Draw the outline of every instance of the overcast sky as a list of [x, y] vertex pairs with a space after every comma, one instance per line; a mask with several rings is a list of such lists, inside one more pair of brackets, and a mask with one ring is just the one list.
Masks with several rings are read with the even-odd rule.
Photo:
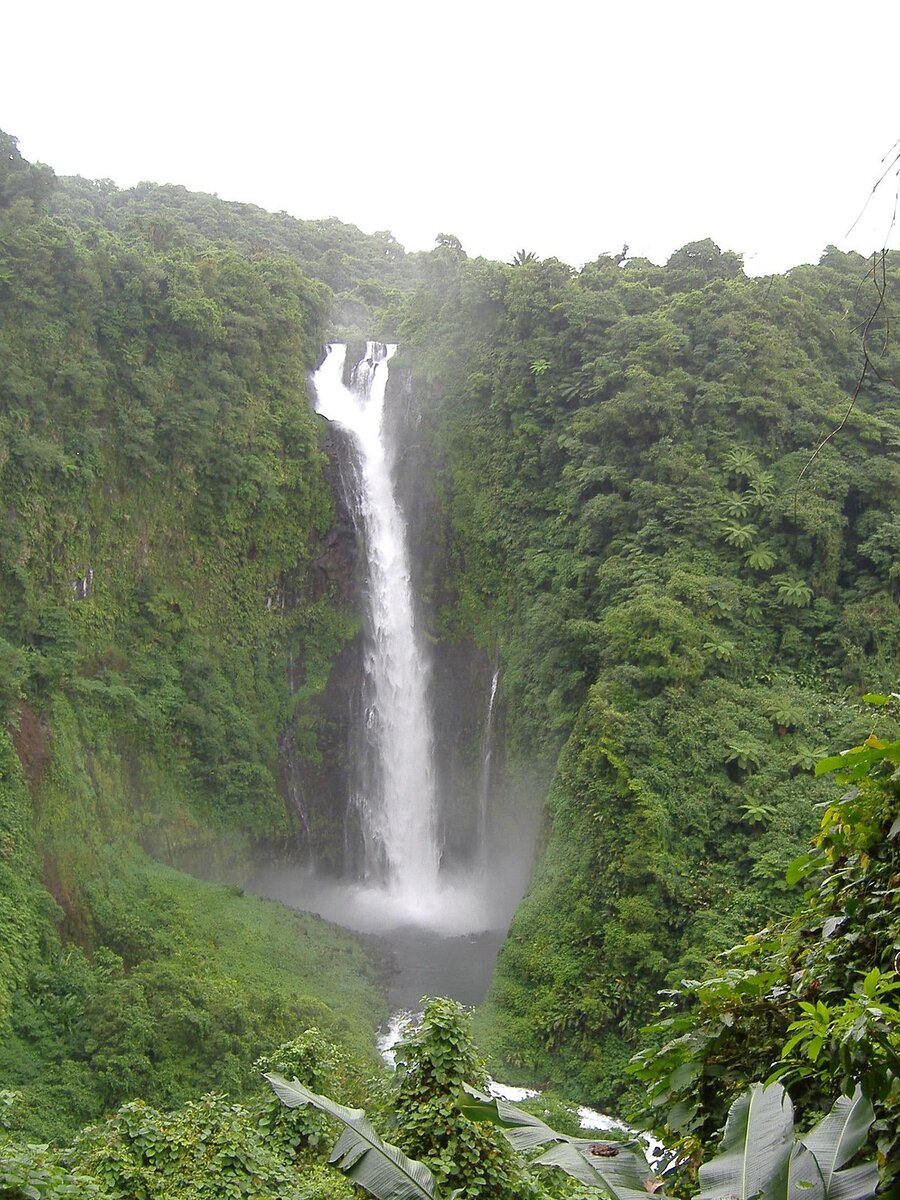
[[58, 173], [111, 178], [122, 187], [146, 179], [169, 182], [309, 218], [335, 216], [369, 231], [389, 229], [408, 249], [430, 249], [439, 231], [457, 235], [468, 252], [508, 260], [520, 247], [577, 264], [622, 246], [660, 262], [682, 244], [708, 236], [745, 256], [748, 270], [758, 274], [817, 259], [829, 242], [868, 253], [886, 242], [897, 183], [892, 173], [849, 240], [846, 236], [900, 133], [896, 51], [900, 38], [900, 3], [872, 0], [852, 6], [794, 0], [595, 1], [545, 0], [540, 4], [463, 0], [447, 5], [403, 0], [275, 3], [68, 0], [39, 3], [12, 0], [0, 20], [0, 127], [17, 136], [25, 158], [49, 163]]

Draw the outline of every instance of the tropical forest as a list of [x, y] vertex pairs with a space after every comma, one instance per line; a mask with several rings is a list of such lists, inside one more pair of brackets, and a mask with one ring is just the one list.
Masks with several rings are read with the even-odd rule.
[[900, 1196], [900, 256], [824, 248], [818, 263], [760, 276], [710, 238], [681, 246], [661, 265], [623, 250], [574, 267], [523, 248], [502, 261], [472, 255], [449, 233], [424, 252], [335, 219], [305, 220], [166, 183], [122, 188], [27, 161], [12, 133], [0, 133], [0, 1196], [5, 1200], [453, 1200], [864, 1200]]

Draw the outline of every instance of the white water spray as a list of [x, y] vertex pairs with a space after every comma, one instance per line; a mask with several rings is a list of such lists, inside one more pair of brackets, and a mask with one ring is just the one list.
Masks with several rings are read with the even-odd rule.
[[367, 573], [368, 634], [365, 655], [365, 724], [372, 765], [355, 799], [364, 832], [366, 878], [381, 884], [410, 916], [433, 906], [437, 896], [440, 855], [437, 839], [432, 732], [428, 699], [428, 666], [416, 633], [405, 525], [393, 491], [382, 433], [382, 420], [389, 361], [397, 347], [368, 341], [365, 356], [353, 371], [350, 389], [343, 382], [346, 346], [329, 345], [327, 356], [314, 377], [316, 411], [352, 432], [360, 454], [361, 490], [359, 505], [366, 545]]

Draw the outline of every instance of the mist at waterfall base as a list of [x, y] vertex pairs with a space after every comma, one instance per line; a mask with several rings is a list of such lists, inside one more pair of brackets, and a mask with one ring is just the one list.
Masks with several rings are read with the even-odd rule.
[[527, 884], [527, 871], [514, 853], [505, 860], [493, 860], [488, 870], [478, 864], [442, 875], [432, 892], [418, 896], [395, 890], [388, 884], [338, 879], [321, 874], [313, 867], [278, 866], [264, 873], [255, 883], [254, 890], [292, 907], [316, 913], [325, 919], [363, 933], [380, 933], [400, 929], [424, 929], [446, 937], [505, 931]]
[[346, 346], [332, 344], [314, 378], [317, 412], [342, 426], [353, 439], [358, 458], [353, 503], [357, 532], [364, 556], [362, 696], [346, 808], [353, 831], [346, 878], [325, 877], [313, 867], [280, 866], [254, 881], [256, 891], [375, 938], [394, 968], [389, 994], [393, 1005], [413, 1006], [422, 995], [450, 995], [467, 1004], [484, 998], [499, 946], [528, 881], [534, 830], [522, 812], [504, 823], [492, 815], [492, 726], [500, 671], [495, 668], [484, 702], [481, 773], [473, 806], [473, 850], [469, 863], [447, 866], [442, 839], [442, 805], [459, 799], [438, 796], [434, 763], [435, 737], [431, 712], [431, 666], [421, 635], [412, 578], [406, 523], [395, 493], [383, 420], [389, 363], [397, 347], [371, 342], [346, 382]]
[[414, 1010], [423, 996], [450, 996], [466, 1005], [479, 1005], [486, 995], [497, 956], [511, 918], [527, 883], [519, 863], [510, 862], [500, 871], [492, 866], [488, 877], [479, 867], [442, 879], [435, 892], [418, 902], [385, 887], [367, 883], [326, 879], [312, 869], [278, 868], [254, 883], [254, 891], [299, 910], [313, 912], [334, 923], [364, 935], [388, 970], [386, 984], [391, 1010]]

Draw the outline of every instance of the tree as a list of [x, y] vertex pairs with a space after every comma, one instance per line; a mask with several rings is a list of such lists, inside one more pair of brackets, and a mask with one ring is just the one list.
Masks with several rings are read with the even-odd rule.
[[488, 1126], [474, 1122], [460, 1110], [459, 1098], [464, 1082], [487, 1088], [486, 1069], [472, 1042], [467, 1015], [461, 1005], [447, 998], [429, 999], [420, 1021], [397, 1048], [397, 1073], [393, 1104], [397, 1125], [397, 1141], [404, 1151], [425, 1161], [440, 1188], [461, 1187], [472, 1200], [515, 1200], [529, 1196], [534, 1189], [502, 1138]]
[[713, 279], [731, 279], [743, 274], [743, 258], [734, 252], [722, 252], [713, 240], [708, 238], [701, 241], [689, 243], [672, 254], [666, 264], [666, 288], [670, 291], [689, 291], [702, 287]]
[[460, 239], [454, 235], [443, 233], [439, 233], [435, 239], [436, 244], [438, 248], [448, 250], [456, 256], [462, 258], [466, 257]]
[[[728, 952], [715, 970], [674, 990], [661, 1020], [644, 1031], [646, 1036], [665, 1039], [659, 1048], [642, 1050], [629, 1069], [650, 1088], [646, 1112], [667, 1144], [690, 1156], [711, 1140], [724, 1115], [720, 1097], [734, 1096], [752, 1080], [789, 1080], [797, 1102], [806, 1113], [821, 1110], [834, 1092], [859, 1093], [874, 1109], [873, 1131], [884, 1196], [900, 1193], [900, 989], [900, 912], [894, 902], [900, 863], [900, 741], [889, 739], [890, 719], [881, 718], [887, 737], [870, 736], [863, 744], [818, 762], [817, 774], [834, 773], [847, 791], [827, 805], [812, 849], [797, 858], [787, 870], [788, 885], [808, 880], [810, 886], [793, 915], [779, 927], [760, 930]], [[866, 698], [889, 713], [898, 700], [874, 693]]]
[[18, 197], [25, 197], [31, 201], [35, 208], [42, 206], [56, 185], [55, 175], [50, 168], [42, 164], [31, 164], [22, 157], [18, 149], [18, 142], [16, 138], [0, 130], [0, 209], [9, 208]]

